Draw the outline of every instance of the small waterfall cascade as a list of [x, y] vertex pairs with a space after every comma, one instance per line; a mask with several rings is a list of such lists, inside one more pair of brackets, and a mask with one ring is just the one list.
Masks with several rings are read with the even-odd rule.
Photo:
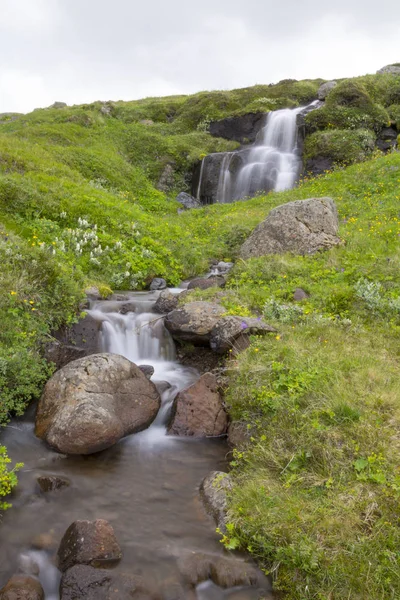
[[258, 134], [256, 142], [252, 147], [232, 152], [210, 154], [203, 159], [200, 169], [199, 179], [196, 191], [196, 198], [205, 204], [212, 203], [225, 203], [253, 196], [260, 192], [283, 191], [294, 187], [300, 175], [302, 166], [301, 153], [301, 141], [299, 137], [299, 127], [298, 116], [306, 114], [320, 105], [318, 100], [305, 107], [273, 111], [267, 114], [265, 125]]

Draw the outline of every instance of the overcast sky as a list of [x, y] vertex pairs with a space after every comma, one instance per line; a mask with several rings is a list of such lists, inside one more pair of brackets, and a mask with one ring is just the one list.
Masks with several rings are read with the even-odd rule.
[[400, 61], [400, 0], [197, 0], [0, 0], [0, 112], [12, 111], [25, 112], [60, 101], [75, 104], [97, 100], [125, 100], [214, 89], [224, 89], [276, 82], [284, 78], [329, 78], [360, 75], [373, 72], [386, 64]]

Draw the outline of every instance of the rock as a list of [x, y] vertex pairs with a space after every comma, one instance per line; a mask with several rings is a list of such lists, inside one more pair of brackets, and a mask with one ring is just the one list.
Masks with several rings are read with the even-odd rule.
[[119, 313], [122, 314], [126, 314], [130, 312], [135, 312], [136, 308], [136, 306], [135, 302], [131, 301], [132, 302], [127, 302], [122, 305], [119, 310]]
[[325, 100], [331, 90], [337, 85], [337, 81], [330, 81], [323, 83], [320, 87], [318, 91], [318, 99], [322, 101]]
[[217, 526], [224, 532], [226, 531], [227, 515], [227, 492], [231, 490], [232, 486], [232, 481], [229, 475], [223, 472], [214, 471], [205, 477], [200, 486], [200, 496], [207, 511], [213, 518]]
[[174, 168], [171, 164], [167, 164], [164, 169], [162, 173], [156, 186], [157, 189], [162, 192], [167, 193], [172, 190], [175, 184], [175, 172]]
[[47, 361], [53, 363], [57, 370], [63, 367], [73, 361], [84, 357], [91, 353], [88, 349], [62, 343], [58, 341], [53, 341], [45, 345], [44, 350], [44, 356]]
[[309, 298], [309, 294], [308, 294], [301, 288], [296, 288], [294, 292], [293, 297], [294, 301], [301, 301], [306, 299]]
[[64, 328], [55, 333], [54, 336], [58, 342], [66, 346], [72, 346], [78, 349], [82, 349], [87, 353], [85, 355], [97, 353], [100, 348], [99, 337], [101, 326], [101, 321], [94, 319], [91, 315], [87, 314], [82, 319], [68, 328]]
[[167, 282], [162, 278], [154, 278], [151, 283], [150, 286], [150, 290], [152, 291], [159, 290], [163, 290], [167, 288]]
[[154, 373], [154, 367], [151, 365], [139, 365], [139, 369], [144, 373], [148, 380], [149, 378], [149, 381]]
[[226, 284], [226, 279], [220, 276], [212, 276], [207, 278], [196, 278], [190, 281], [187, 289], [200, 289], [204, 290], [213, 287], [224, 287]]
[[264, 127], [266, 116], [262, 111], [257, 113], [249, 113], [245, 115], [230, 117], [217, 121], [210, 122], [209, 132], [212, 136], [219, 137], [241, 143], [250, 143], [254, 142], [259, 131]]
[[383, 74], [400, 75], [400, 64], [394, 64], [392, 65], [388, 65], [383, 67], [377, 71], [377, 74]]
[[55, 475], [43, 475], [38, 477], [37, 481], [42, 492], [45, 493], [52, 491], [60, 490], [61, 489], [70, 486], [70, 481], [66, 478]]
[[173, 338], [183, 341], [191, 342], [196, 345], [208, 345], [210, 340], [211, 331], [226, 310], [217, 304], [200, 301], [187, 303], [181, 308], [172, 311], [165, 317], [165, 326], [171, 334]]
[[106, 116], [111, 116], [113, 108], [114, 108], [113, 104], [109, 103], [103, 103], [100, 109], [101, 114], [105, 115]]
[[54, 535], [54, 531], [49, 531], [51, 532], [43, 533], [39, 534], [34, 537], [31, 542], [32, 547], [39, 550], [44, 550], [48, 551], [57, 547], [57, 542]]
[[160, 294], [154, 306], [153, 307], [153, 311], [162, 314], [166, 314], [174, 310], [178, 307], [179, 299], [179, 294], [174, 294], [167, 290], [163, 290]]
[[397, 140], [398, 132], [395, 127], [385, 127], [380, 132], [376, 141], [376, 145], [380, 150], [384, 152], [388, 152], [397, 147]]
[[70, 363], [58, 371], [47, 383], [37, 409], [35, 434], [58, 451], [67, 454], [91, 454], [110, 447], [127, 434], [138, 432], [149, 426], [156, 416], [160, 406], [160, 397], [153, 383], [149, 381], [138, 367], [122, 356], [113, 354], [96, 354]]
[[39, 581], [33, 577], [25, 575], [14, 575], [0, 591], [0, 600], [45, 600], [44, 591]]
[[212, 268], [212, 272], [221, 275], [226, 275], [232, 268], [234, 263], [230, 262], [220, 261], [216, 263], [218, 264], [213, 265]]
[[[202, 205], [208, 204], [212, 204], [216, 202], [219, 188], [220, 176], [222, 165], [225, 159], [229, 157], [229, 169], [232, 189], [235, 189], [236, 181], [238, 175], [247, 162], [250, 149], [246, 149], [231, 153], [214, 153], [206, 156], [200, 164], [194, 169], [192, 184], [192, 194], [198, 198]], [[226, 198], [230, 201], [233, 198]]]
[[194, 384], [185, 390], [180, 392], [175, 399], [173, 405], [170, 424], [168, 428], [168, 434], [185, 436], [202, 437], [223, 435], [227, 430], [228, 424], [228, 420], [218, 388], [216, 377], [210, 373], [206, 373]]
[[63, 574], [60, 585], [60, 600], [127, 600], [136, 599], [140, 600], [142, 596], [138, 595], [142, 589], [141, 584], [141, 578], [136, 576], [112, 572], [114, 570], [94, 568], [90, 566], [78, 564], [72, 567]]
[[72, 523], [65, 533], [60, 544], [57, 555], [57, 561], [59, 569], [63, 572], [77, 564], [82, 564], [94, 566], [98, 566], [117, 563], [123, 556], [112, 526], [106, 520], [99, 519], [94, 521], [89, 521], [83, 520]]
[[65, 102], [61, 102], [57, 101], [47, 108], [54, 109], [59, 109], [67, 107], [67, 104]]
[[183, 207], [183, 208], [187, 210], [191, 209], [200, 208], [201, 204], [196, 198], [189, 194], [185, 192], [180, 192], [176, 198], [176, 201], [180, 203]]
[[338, 215], [335, 203], [331, 198], [311, 198], [311, 199], [295, 201], [274, 208], [263, 222], [259, 224], [241, 248], [241, 257], [245, 259], [272, 254], [278, 254], [288, 252], [301, 255], [313, 254], [318, 251], [328, 249], [339, 244], [340, 240], [338, 236]]
[[210, 336], [210, 345], [211, 349], [218, 353], [222, 354], [232, 349], [241, 350], [249, 346], [249, 335], [264, 335], [268, 333], [275, 333], [276, 329], [272, 327], [260, 319], [234, 316], [226, 316], [219, 319], [212, 329]]
[[183, 557], [178, 561], [178, 565], [182, 578], [185, 583], [193, 588], [199, 584], [210, 579], [217, 585], [225, 589], [236, 587], [248, 587], [267, 592], [271, 592], [271, 587], [270, 583], [264, 574], [255, 566], [240, 559], [236, 559], [226, 558], [221, 556], [196, 552]]
[[314, 177], [325, 174], [327, 171], [331, 171], [334, 166], [334, 161], [332, 158], [324, 156], [318, 156], [314, 158], [309, 158], [306, 162], [305, 168], [305, 172], [310, 176]]
[[235, 447], [242, 447], [246, 445], [250, 441], [251, 433], [251, 429], [248, 428], [246, 423], [238, 422], [230, 422], [228, 430], [228, 442], [230, 446]]
[[190, 367], [195, 369], [202, 374], [212, 371], [218, 367], [221, 360], [221, 356], [217, 354], [207, 347], [194, 346], [190, 344], [185, 344], [177, 346], [177, 359], [182, 366]]
[[160, 395], [162, 396], [162, 394], [170, 389], [171, 389], [172, 385], [169, 382], [165, 381], [157, 381], [156, 380], [155, 385]]

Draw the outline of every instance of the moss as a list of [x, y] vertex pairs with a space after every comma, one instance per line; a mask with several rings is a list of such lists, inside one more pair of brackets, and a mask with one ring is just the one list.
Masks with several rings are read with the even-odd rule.
[[399, 104], [393, 105], [388, 108], [388, 112], [391, 120], [395, 123], [398, 130], [400, 131], [400, 102]]
[[305, 117], [307, 131], [310, 133], [320, 130], [329, 129], [369, 129], [378, 132], [389, 123], [389, 114], [384, 108], [378, 105], [371, 104], [362, 108], [356, 107], [340, 106], [332, 106], [328, 104], [319, 109], [311, 112]]
[[312, 159], [324, 157], [331, 159], [335, 163], [345, 165], [362, 161], [372, 154], [375, 143], [375, 136], [369, 131], [364, 129], [352, 130], [337, 130], [317, 132], [306, 138], [304, 150], [304, 158], [305, 162]]
[[357, 107], [361, 108], [370, 106], [372, 102], [366, 88], [359, 82], [355, 80], [345, 80], [338, 83], [338, 85], [334, 87], [328, 96], [326, 102], [327, 106], [336, 106]]

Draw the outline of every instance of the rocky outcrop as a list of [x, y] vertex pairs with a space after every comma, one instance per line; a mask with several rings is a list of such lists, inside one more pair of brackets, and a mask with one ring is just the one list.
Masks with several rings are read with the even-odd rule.
[[175, 339], [192, 343], [196, 345], [208, 345], [210, 340], [211, 332], [213, 328], [224, 313], [224, 309], [217, 304], [201, 301], [186, 304], [182, 307], [171, 312], [166, 316], [165, 325], [172, 336]]
[[116, 573], [109, 569], [100, 569], [85, 565], [75, 565], [63, 574], [60, 585], [60, 600], [131, 600], [137, 598], [137, 600], [152, 600], [151, 595], [140, 595], [143, 590], [140, 577], [121, 573]]
[[193, 196], [185, 192], [182, 192], [177, 195], [176, 200], [178, 202], [182, 205], [183, 208], [187, 210], [192, 209], [199, 208], [201, 207], [201, 203]]
[[309, 294], [306, 292], [301, 288], [296, 288], [293, 294], [293, 300], [297, 302], [299, 302], [307, 299], [308, 297], [309, 299]]
[[221, 171], [224, 161], [229, 161], [229, 171], [233, 189], [235, 186], [236, 179], [242, 168], [247, 162], [248, 157], [251, 150], [248, 148], [240, 151], [229, 153], [214, 153], [205, 157], [197, 167], [194, 172], [192, 184], [192, 193], [198, 197], [202, 205], [217, 203]]
[[160, 404], [160, 397], [154, 385], [136, 365], [120, 355], [108, 354], [96, 354], [70, 363], [57, 372], [46, 385], [38, 405], [36, 419], [36, 435], [58, 451], [67, 454], [91, 454], [109, 447], [126, 435], [140, 431], [149, 426], [157, 414]]
[[151, 282], [150, 286], [150, 290], [152, 291], [163, 290], [167, 288], [167, 283], [165, 279], [161, 278], [154, 278]]
[[121, 550], [112, 527], [106, 520], [99, 519], [94, 521], [87, 521], [83, 520], [72, 523], [65, 533], [60, 544], [57, 555], [57, 562], [59, 569], [63, 572], [77, 564], [83, 564], [97, 567], [103, 565], [109, 565], [114, 564], [120, 560], [122, 556]]
[[252, 588], [268, 594], [271, 590], [271, 585], [267, 578], [255, 565], [246, 562], [240, 559], [234, 559], [221, 556], [196, 552], [182, 557], [178, 563], [183, 581], [189, 586], [193, 588], [202, 582], [210, 580], [222, 588], [245, 587]]
[[261, 112], [257, 113], [250, 113], [240, 116], [229, 117], [218, 121], [211, 122], [209, 128], [209, 132], [212, 136], [219, 137], [229, 140], [236, 141], [242, 144], [254, 142], [259, 131], [264, 127], [266, 119], [266, 114]]
[[63, 328], [54, 334], [55, 340], [47, 344], [44, 350], [45, 358], [50, 362], [55, 364], [57, 369], [60, 369], [72, 361], [97, 353], [100, 349], [99, 340], [99, 335], [101, 326], [101, 322], [94, 319], [91, 315], [87, 315], [69, 328]]
[[376, 142], [376, 146], [382, 151], [386, 153], [397, 147], [397, 143], [398, 133], [397, 129], [394, 127], [384, 127], [380, 132], [377, 138]]
[[232, 481], [230, 477], [227, 473], [214, 471], [205, 477], [200, 486], [200, 495], [206, 510], [213, 518], [217, 526], [222, 532], [226, 532], [227, 514], [227, 494], [232, 488]]
[[44, 493], [60, 490], [71, 485], [69, 479], [55, 475], [43, 475], [36, 478], [40, 489]]
[[179, 294], [174, 294], [167, 290], [163, 290], [160, 294], [154, 306], [153, 307], [153, 311], [162, 314], [166, 314], [174, 310], [178, 307], [179, 301]]
[[200, 289], [204, 290], [213, 287], [224, 287], [226, 283], [225, 278], [220, 276], [212, 276], [207, 278], [206, 277], [202, 278], [196, 278], [190, 281], [187, 290], [195, 289]]
[[399, 64], [395, 64], [389, 65], [383, 67], [377, 71], [377, 74], [383, 74], [400, 75], [400, 62]]
[[159, 191], [167, 193], [174, 188], [175, 182], [175, 170], [173, 164], [166, 164], [161, 174], [156, 187]]
[[226, 433], [228, 425], [228, 418], [224, 408], [222, 398], [218, 390], [217, 378], [212, 373], [206, 373], [193, 385], [178, 394], [173, 405], [170, 424], [168, 428], [168, 434], [173, 435], [177, 435], [199, 437], [210, 437], [222, 435]]
[[263, 222], [259, 224], [241, 248], [241, 258], [245, 259], [272, 254], [278, 254], [288, 252], [301, 255], [313, 254], [319, 251], [328, 249], [339, 244], [340, 240], [338, 236], [338, 215], [335, 203], [331, 198], [311, 198], [311, 199], [295, 201], [274, 208]]
[[242, 350], [250, 345], [249, 335], [264, 335], [268, 333], [276, 332], [276, 329], [272, 327], [260, 319], [254, 318], [231, 316], [225, 316], [218, 320], [211, 332], [210, 337], [210, 345], [211, 349], [220, 354], [222, 354], [230, 350], [235, 349]]
[[332, 89], [337, 85], [337, 81], [330, 81], [323, 83], [320, 87], [318, 91], [318, 98], [320, 101], [324, 101]]
[[44, 600], [45, 597], [43, 589], [39, 581], [33, 577], [20, 574], [22, 575], [14, 575], [0, 591], [0, 600]]
[[317, 156], [314, 158], [310, 158], [306, 160], [305, 167], [305, 171], [308, 176], [316, 177], [324, 174], [328, 171], [332, 170], [334, 166], [334, 161], [332, 158], [324, 156]]

